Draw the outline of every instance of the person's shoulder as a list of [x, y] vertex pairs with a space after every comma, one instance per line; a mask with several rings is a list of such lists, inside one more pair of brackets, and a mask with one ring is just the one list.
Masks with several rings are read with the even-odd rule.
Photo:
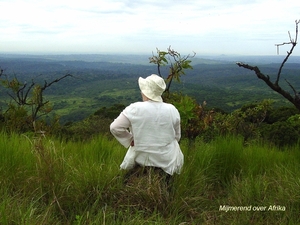
[[164, 103], [165, 107], [170, 107], [168, 108], [176, 109], [176, 108], [173, 104], [164, 102], [163, 105]]
[[141, 106], [145, 103], [143, 102], [140, 101], [132, 103], [125, 108], [136, 108]]
[[126, 107], [123, 111], [123, 113], [136, 111], [136, 109], [141, 108], [143, 102], [135, 102], [133, 103], [132, 103]]
[[164, 103], [165, 107], [165, 108], [174, 113], [177, 115], [179, 114], [179, 111], [178, 110], [173, 104], [169, 103]]

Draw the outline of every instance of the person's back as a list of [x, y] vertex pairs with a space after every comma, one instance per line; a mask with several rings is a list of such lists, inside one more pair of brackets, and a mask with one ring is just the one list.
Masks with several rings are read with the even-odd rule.
[[[141, 78], [139, 80], [139, 85], [142, 93], [143, 101], [134, 103], [125, 108], [118, 118], [111, 124], [110, 129], [112, 133], [123, 146], [130, 147], [120, 167], [123, 169], [131, 169], [135, 163], [141, 166], [162, 168], [167, 173], [171, 175], [175, 172], [180, 173], [184, 158], [178, 143], [181, 135], [180, 126], [180, 115], [177, 109], [172, 105], [162, 101], [161, 95], [165, 88], [165, 83], [163, 79], [156, 75], [151, 75], [145, 79]], [[130, 132], [127, 131], [129, 127]]]
[[166, 173], [173, 174], [175, 170], [178, 172], [177, 164], [181, 164], [184, 162], [177, 162], [183, 160], [183, 157], [179, 147], [178, 142], [180, 139], [180, 116], [177, 110], [173, 105], [161, 102], [146, 101], [144, 102], [139, 102], [132, 104], [125, 109], [123, 113], [129, 120], [131, 124], [131, 131], [134, 137], [134, 148], [136, 152], [136, 157], [135, 161], [140, 165], [157, 167], [162, 168]]
[[134, 137], [136, 150], [141, 150], [142, 149], [146, 151], [151, 149], [153, 147], [162, 147], [167, 145], [171, 143], [172, 141], [180, 139], [180, 117], [178, 112], [173, 105], [161, 102], [147, 101], [143, 102], [139, 102], [132, 104], [125, 109], [122, 113], [130, 120], [132, 127], [132, 132]]

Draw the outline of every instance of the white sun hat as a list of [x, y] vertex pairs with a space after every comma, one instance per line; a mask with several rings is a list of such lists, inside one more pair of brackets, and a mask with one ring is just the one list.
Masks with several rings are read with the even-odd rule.
[[140, 77], [138, 80], [138, 83], [141, 91], [145, 96], [153, 101], [161, 102], [163, 101], [161, 96], [163, 92], [164, 92], [166, 88], [166, 84], [163, 78], [155, 74], [153, 74], [145, 78]]

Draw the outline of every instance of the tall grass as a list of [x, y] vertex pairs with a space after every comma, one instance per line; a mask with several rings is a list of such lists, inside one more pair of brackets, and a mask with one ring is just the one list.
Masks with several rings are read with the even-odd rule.
[[[46, 136], [30, 137], [23, 135], [1, 133], [0, 140], [0, 224], [296, 224], [300, 223], [300, 157], [299, 146], [283, 150], [257, 144], [243, 146], [243, 140], [236, 137], [221, 137], [208, 144], [197, 140], [193, 148], [186, 139], [180, 143], [185, 156], [185, 164], [180, 175], [174, 175], [171, 188], [164, 186], [157, 174], [149, 172], [128, 182], [124, 179], [126, 172], [119, 170], [119, 166], [125, 154], [125, 149], [114, 140], [100, 136], [87, 143], [83, 142], [62, 142]], [[226, 210], [224, 206], [233, 207], [244, 206], [251, 207], [249, 211], [240, 211]], [[268, 208], [275, 205], [272, 210]]]

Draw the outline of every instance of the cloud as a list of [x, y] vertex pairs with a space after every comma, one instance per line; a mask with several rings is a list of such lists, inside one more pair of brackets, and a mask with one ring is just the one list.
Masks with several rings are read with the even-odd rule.
[[0, 18], [1, 40], [7, 46], [2, 51], [10, 51], [11, 46], [15, 46], [14, 49], [26, 50], [26, 47], [46, 51], [53, 49], [64, 51], [92, 51], [96, 52], [107, 51], [141, 51], [148, 52], [154, 50], [158, 46], [166, 46], [171, 45], [187, 51], [196, 50], [210, 52], [230, 53], [235, 54], [241, 51], [237, 46], [247, 45], [241, 50], [253, 53], [261, 54], [265, 51], [260, 47], [266, 44], [270, 44], [270, 49], [265, 50], [270, 54], [276, 40], [286, 41], [288, 31], [294, 32], [295, 26], [294, 21], [299, 16], [300, 2], [292, 0], [287, 0], [283, 2], [279, 0], [231, 0], [225, 1], [221, 0], [199, 1], [188, 0], [184, 1], [180, 0], [88, 0], [84, 1], [56, 0], [49, 1], [43, 0], [29, 0], [25, 1], [19, 0], [1, 0], [0, 5], [1, 11]]

